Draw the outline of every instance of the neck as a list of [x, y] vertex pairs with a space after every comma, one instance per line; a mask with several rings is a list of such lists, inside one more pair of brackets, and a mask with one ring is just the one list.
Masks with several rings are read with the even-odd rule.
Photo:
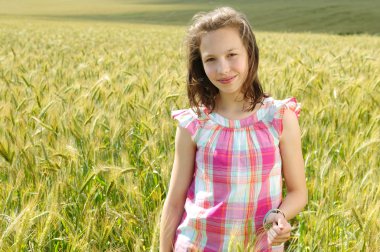
[[[245, 110], [251, 106], [251, 105], [249, 101], [245, 100], [243, 100], [243, 94], [235, 95], [236, 96], [230, 95], [224, 95], [220, 93], [219, 94], [216, 99], [216, 111], [222, 111], [228, 113], [232, 112], [233, 113], [239, 113], [248, 112]], [[261, 103], [256, 104], [255, 109], [259, 108], [263, 104], [262, 100]]]
[[236, 95], [224, 95], [220, 93], [217, 97], [216, 104], [217, 110], [232, 112], [242, 112], [246, 109], [248, 108], [249, 104], [248, 102], [243, 100], [243, 96], [242, 94]]

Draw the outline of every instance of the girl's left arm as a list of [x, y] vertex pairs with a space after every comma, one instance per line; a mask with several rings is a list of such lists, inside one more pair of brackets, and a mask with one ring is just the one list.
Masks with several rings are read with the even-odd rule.
[[307, 191], [304, 167], [304, 162], [302, 154], [301, 141], [301, 132], [296, 114], [290, 110], [286, 110], [283, 116], [283, 129], [280, 138], [280, 142], [279, 146], [282, 160], [282, 167], [287, 190], [287, 194], [279, 209], [283, 211], [287, 220], [291, 219], [297, 215], [304, 207], [307, 203]]

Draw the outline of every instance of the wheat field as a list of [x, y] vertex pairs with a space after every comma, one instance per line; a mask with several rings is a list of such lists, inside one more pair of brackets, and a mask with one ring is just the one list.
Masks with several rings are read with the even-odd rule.
[[[174, 153], [174, 139], [176, 124], [170, 117], [171, 110], [188, 107], [185, 85], [186, 71], [183, 42], [186, 27], [120, 24], [41, 21], [1, 20], [0, 37], [0, 251], [158, 251], [159, 217], [166, 194]], [[278, 99], [294, 96], [303, 104], [299, 121], [302, 131], [302, 144], [310, 202], [293, 222], [292, 238], [286, 245], [288, 251], [376, 251], [380, 246], [380, 186], [380, 161], [379, 156], [380, 134], [380, 38], [375, 36], [339, 36], [335, 35], [257, 32], [257, 37], [261, 55], [259, 74], [265, 90]]]

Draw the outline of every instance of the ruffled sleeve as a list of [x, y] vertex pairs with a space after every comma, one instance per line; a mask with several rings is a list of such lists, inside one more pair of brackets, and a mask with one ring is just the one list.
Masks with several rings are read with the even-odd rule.
[[298, 119], [301, 111], [301, 103], [297, 102], [296, 98], [295, 97], [291, 97], [283, 100], [275, 100], [274, 105], [274, 109], [273, 124], [274, 128], [279, 136], [281, 136], [283, 128], [283, 122], [282, 124], [284, 114], [286, 109], [293, 111], [296, 115]]
[[180, 126], [188, 130], [192, 137], [194, 139], [199, 127], [199, 122], [195, 113], [190, 109], [182, 109], [180, 110], [175, 110], [171, 112], [171, 114], [172, 118], [178, 121], [179, 125]]

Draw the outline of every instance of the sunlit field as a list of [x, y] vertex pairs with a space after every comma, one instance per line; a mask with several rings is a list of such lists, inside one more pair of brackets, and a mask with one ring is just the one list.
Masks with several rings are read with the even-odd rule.
[[[188, 107], [185, 86], [186, 71], [183, 43], [185, 27], [99, 23], [36, 21], [32, 22], [2, 20], [0, 27], [0, 251], [158, 251], [159, 218], [167, 190], [174, 153], [174, 139], [176, 122], [170, 118], [171, 110]], [[259, 74], [265, 90], [278, 100], [294, 96], [303, 104], [299, 120], [302, 131], [302, 144], [310, 202], [293, 222], [292, 238], [286, 245], [288, 251], [377, 251], [380, 246], [380, 186], [380, 161], [379, 156], [380, 132], [380, 37], [363, 35], [349, 36], [257, 32], [257, 37], [261, 55]]]
[[86, 22], [133, 23], [147, 24], [178, 25], [184, 26], [189, 24], [191, 18], [196, 12], [210, 10], [222, 6], [230, 6], [244, 12], [256, 30], [278, 32], [309, 32], [341, 34], [375, 34], [380, 35], [380, 1], [372, 0], [331, 0], [327, 1], [277, 0], [254, 1], [250, 0], [216, 0], [212, 1], [196, 0], [77, 0], [0, 0], [0, 19], [14, 18], [32, 20], [66, 20]]

